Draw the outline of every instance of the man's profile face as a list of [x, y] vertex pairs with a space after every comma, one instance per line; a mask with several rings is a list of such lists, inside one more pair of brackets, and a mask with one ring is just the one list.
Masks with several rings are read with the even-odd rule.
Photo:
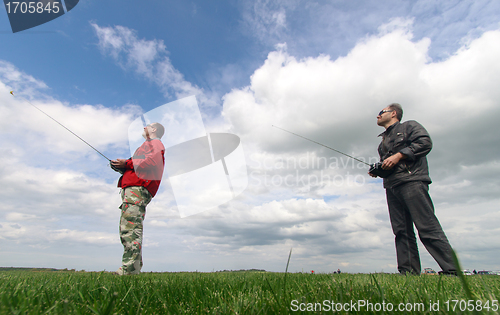
[[157, 130], [150, 125], [146, 125], [148, 126], [144, 127], [144, 131], [143, 131], [142, 135], [146, 140], [149, 139], [150, 139], [151, 134], [152, 134]]
[[385, 107], [377, 116], [377, 125], [382, 126], [383, 126], [392, 119], [392, 117], [393, 109], [392, 111], [389, 107]]

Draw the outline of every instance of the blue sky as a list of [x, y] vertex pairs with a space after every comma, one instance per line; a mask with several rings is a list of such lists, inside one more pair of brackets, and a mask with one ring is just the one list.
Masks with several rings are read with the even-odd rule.
[[[498, 270], [499, 218], [497, 210], [499, 188], [499, 133], [487, 130], [500, 118], [500, 96], [496, 83], [500, 77], [500, 3], [496, 1], [149, 1], [145, 5], [130, 1], [81, 1], [70, 13], [35, 28], [12, 35], [6, 12], [0, 15], [0, 109], [4, 117], [0, 131], [2, 168], [0, 179], [9, 186], [0, 193], [5, 205], [0, 212], [1, 266], [32, 266], [112, 271], [118, 267], [122, 248], [117, 233], [119, 199], [115, 173], [109, 170], [104, 159], [20, 99], [7, 94], [12, 89], [37, 104], [112, 158], [130, 155], [126, 129], [139, 114], [186, 96], [196, 95], [207, 131], [229, 131], [240, 136], [248, 167], [249, 185], [239, 197], [196, 218], [179, 219], [166, 179], [161, 191], [149, 207], [145, 225], [145, 271], [249, 269], [283, 270], [289, 250], [294, 247], [290, 269], [329, 272], [338, 268], [351, 272], [396, 271], [393, 243], [381, 181], [366, 177], [366, 169], [320, 147], [271, 128], [272, 123], [365, 159], [375, 158], [381, 129], [375, 123], [375, 114], [389, 103], [398, 102], [404, 106], [406, 119], [415, 119], [428, 128], [435, 145], [429, 157], [433, 182], [431, 192], [440, 221], [467, 268]], [[423, 266], [438, 267], [421, 247]]]

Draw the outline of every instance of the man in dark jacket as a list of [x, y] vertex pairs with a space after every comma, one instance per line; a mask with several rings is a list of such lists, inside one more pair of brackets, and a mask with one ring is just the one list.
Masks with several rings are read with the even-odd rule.
[[388, 176], [382, 180], [385, 188], [391, 223], [395, 239], [398, 267], [398, 271], [402, 274], [420, 274], [421, 267], [417, 244], [413, 227], [415, 223], [420, 239], [428, 251], [440, 266], [443, 274], [454, 274], [457, 269], [453, 261], [450, 245], [434, 212], [434, 207], [428, 192], [428, 186], [431, 182], [429, 175], [426, 155], [432, 150], [432, 142], [425, 128], [416, 121], [408, 121], [400, 124], [403, 112], [400, 104], [392, 104], [381, 110], [377, 117], [377, 124], [387, 129], [381, 134], [382, 140], [378, 148], [378, 152], [381, 160], [383, 169], [394, 171]]
[[160, 139], [164, 133], [164, 127], [158, 123], [152, 123], [144, 128], [143, 136], [146, 140], [135, 152], [133, 157], [129, 159], [119, 159], [111, 161], [111, 165], [113, 169], [121, 171], [123, 174], [118, 182], [118, 187], [122, 188], [121, 193], [122, 199], [120, 225], [120, 235], [121, 241], [124, 247], [124, 253], [122, 259], [122, 266], [115, 272], [120, 275], [139, 274], [142, 267], [142, 246], [143, 222], [147, 205], [155, 195], [158, 190], [164, 170], [164, 155], [165, 149]]

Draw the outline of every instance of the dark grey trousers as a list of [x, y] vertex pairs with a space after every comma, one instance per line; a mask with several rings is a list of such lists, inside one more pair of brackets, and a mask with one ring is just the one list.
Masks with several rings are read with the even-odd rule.
[[398, 269], [399, 273], [407, 273], [420, 274], [421, 267], [418, 249], [413, 224], [417, 228], [420, 240], [431, 255], [439, 265], [444, 272], [456, 271], [451, 252], [451, 247], [443, 230], [434, 212], [434, 207], [431, 199], [428, 193], [428, 184], [420, 181], [415, 181], [399, 185], [393, 188], [386, 189], [386, 193], [390, 219], [394, 235], [397, 255]]

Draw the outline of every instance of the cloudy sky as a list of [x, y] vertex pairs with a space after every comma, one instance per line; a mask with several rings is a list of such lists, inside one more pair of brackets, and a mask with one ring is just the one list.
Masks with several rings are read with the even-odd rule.
[[[272, 127], [276, 125], [370, 162], [377, 161], [378, 134], [384, 130], [376, 125], [376, 114], [389, 103], [399, 102], [405, 110], [403, 120], [416, 120], [426, 127], [435, 145], [428, 157], [433, 182], [429, 189], [442, 225], [464, 268], [500, 270], [500, 136], [495, 127], [500, 117], [500, 2], [495, 0], [343, 1], [164, 1], [82, 0], [70, 13], [40, 26], [13, 35], [6, 12], [0, 14], [0, 199], [0, 266], [45, 267], [93, 270], [117, 270], [123, 251], [118, 234], [120, 196], [116, 185], [118, 178], [101, 156], [29, 104], [26, 100], [42, 109], [111, 158], [129, 158], [128, 127], [143, 113], [185, 97], [196, 96], [206, 132], [229, 132], [240, 137], [247, 167], [248, 185], [238, 197], [197, 215], [180, 218], [169, 177], [164, 179], [160, 190], [147, 209], [144, 236], [144, 271], [206, 271], [253, 268], [284, 272], [289, 250], [293, 249], [289, 271], [331, 272], [339, 268], [347, 272], [396, 272], [395, 251], [382, 182], [366, 175], [368, 168], [325, 148]], [[429, 254], [420, 246], [422, 266], [440, 270]]]

